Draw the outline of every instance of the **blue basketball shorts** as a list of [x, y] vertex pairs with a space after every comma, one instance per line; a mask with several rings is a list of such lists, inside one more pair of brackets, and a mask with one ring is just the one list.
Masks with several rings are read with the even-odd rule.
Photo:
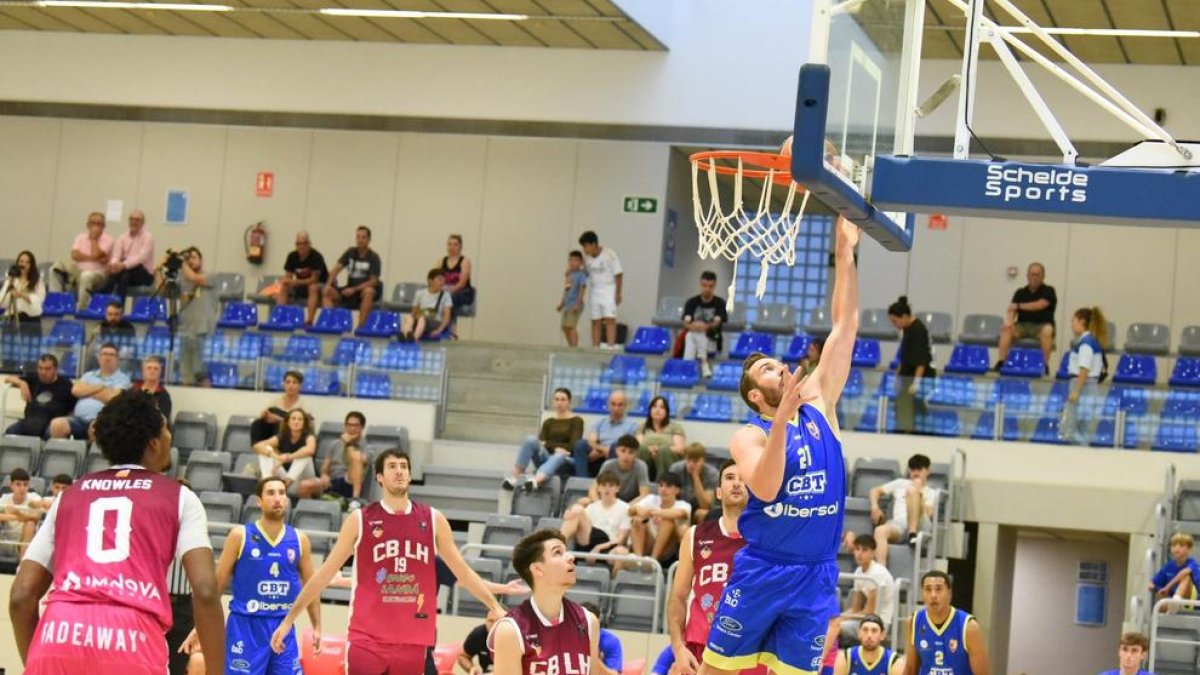
[[278, 655], [270, 647], [271, 637], [282, 618], [277, 616], [265, 617], [256, 617], [230, 612], [226, 627], [225, 673], [248, 673], [272, 675], [300, 675], [302, 671], [294, 629], [284, 641], [284, 651]]
[[748, 669], [760, 664], [767, 666], [777, 675], [816, 675], [821, 669], [825, 638], [830, 620], [839, 614], [837, 587], [839, 569], [835, 561], [813, 563], [787, 564], [757, 556], [746, 548], [736, 555], [733, 570], [714, 618], [703, 660], [710, 665], [726, 670]]

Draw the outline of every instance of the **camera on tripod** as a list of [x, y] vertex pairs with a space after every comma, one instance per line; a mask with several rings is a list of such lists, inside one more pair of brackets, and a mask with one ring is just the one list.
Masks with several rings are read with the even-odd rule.
[[166, 260], [162, 266], [163, 276], [170, 281], [177, 281], [181, 269], [184, 263], [186, 256], [191, 249], [186, 249], [180, 252], [168, 248], [166, 252]]

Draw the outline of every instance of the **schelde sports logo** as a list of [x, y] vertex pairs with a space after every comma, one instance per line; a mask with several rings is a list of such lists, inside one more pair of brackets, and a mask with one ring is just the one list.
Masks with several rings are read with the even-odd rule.
[[1030, 168], [1022, 166], [989, 165], [986, 170], [986, 176], [984, 196], [998, 198], [1005, 202], [1022, 201], [1054, 202], [1063, 203], [1083, 203], [1087, 201], [1088, 195], [1089, 176], [1085, 173], [1071, 169], [1055, 168]]
[[836, 515], [839, 511], [838, 503], [809, 507], [803, 507], [782, 503], [776, 503], [764, 508], [763, 512], [770, 518], [788, 517], [793, 518], [805, 518]]

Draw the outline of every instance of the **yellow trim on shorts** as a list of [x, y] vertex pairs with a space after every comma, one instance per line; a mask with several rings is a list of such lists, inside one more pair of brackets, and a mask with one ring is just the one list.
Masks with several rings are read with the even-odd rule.
[[703, 662], [723, 670], [734, 671], [752, 669], [759, 665], [766, 665], [774, 675], [818, 675], [818, 671], [804, 670], [792, 666], [782, 661], [774, 653], [762, 652], [732, 657], [723, 656], [707, 648], [703, 654]]

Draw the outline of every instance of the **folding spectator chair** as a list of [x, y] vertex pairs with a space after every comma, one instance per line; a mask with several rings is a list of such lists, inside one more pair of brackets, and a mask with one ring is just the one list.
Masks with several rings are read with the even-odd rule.
[[235, 453], [251, 451], [250, 434], [250, 429], [256, 417], [247, 415], [232, 415], [228, 418], [223, 435], [221, 449], [227, 452]]
[[[990, 440], [994, 438], [995, 430], [995, 411], [984, 411], [978, 418], [971, 436], [973, 439]], [[1019, 422], [1016, 416], [1006, 414], [1002, 421], [1001, 439], [1008, 441], [1018, 440], [1019, 434]]]
[[225, 492], [209, 491], [202, 491], [197, 495], [205, 509], [209, 522], [228, 523], [236, 524], [240, 522], [240, 517], [243, 507], [243, 499], [242, 495]]
[[360, 327], [355, 330], [354, 335], [361, 337], [390, 339], [395, 337], [399, 334], [400, 319], [397, 313], [385, 310], [373, 310], [368, 316], [367, 321]]
[[796, 332], [797, 324], [797, 319], [794, 308], [789, 303], [766, 303], [759, 305], [756, 318], [753, 322], [753, 331], [777, 334], [792, 334]]
[[[467, 617], [482, 617], [487, 615], [487, 608], [477, 600], [459, 584], [455, 584], [455, 601], [453, 610], [455, 615]], [[506, 564], [494, 558], [466, 557], [466, 562], [482, 579], [496, 583], [501, 583]]]
[[[485, 545], [508, 546], [513, 547], [526, 535], [532, 530], [533, 522], [531, 516], [490, 514], [485, 522], [481, 543]], [[512, 558], [512, 551], [499, 551], [483, 550], [482, 557], [508, 561]]]
[[232, 459], [230, 453], [205, 450], [196, 450], [191, 453], [187, 460], [184, 475], [191, 485], [194, 491], [221, 491], [223, 484], [223, 474], [229, 471]]
[[637, 328], [632, 341], [625, 348], [625, 352], [630, 353], [661, 355], [666, 353], [671, 346], [671, 339], [669, 331], [665, 328], [654, 326], [643, 326]]
[[341, 335], [351, 331], [353, 320], [353, 315], [351, 310], [343, 308], [325, 308], [320, 310], [313, 325], [307, 327], [306, 332], [317, 334]]
[[1186, 387], [1193, 388], [1200, 387], [1200, 358], [1181, 356], [1176, 361], [1169, 382], [1170, 387]]
[[738, 391], [741, 374], [741, 366], [737, 363], [725, 361], [714, 364], [713, 376], [709, 380], [706, 386], [709, 390], [726, 391]]
[[[606, 595], [609, 588], [611, 571], [606, 567], [581, 564], [576, 566], [576, 584], [565, 594], [568, 598], [578, 603], [593, 602], [601, 609], [601, 614], [606, 609], [608, 599]], [[577, 551], [575, 555], [579, 557], [583, 557], [583, 552]]]
[[35, 437], [11, 435], [5, 435], [0, 440], [0, 476], [8, 476], [15, 468], [23, 468], [32, 474], [37, 466], [42, 446], [42, 439]]
[[689, 389], [698, 384], [701, 378], [701, 374], [699, 362], [693, 359], [669, 359], [664, 362], [660, 375], [659, 381], [662, 386]]
[[857, 497], [847, 496], [845, 503], [845, 516], [843, 530], [853, 532], [857, 535], [874, 535], [874, 525], [871, 520], [869, 499], [865, 497]]
[[557, 513], [558, 498], [562, 488], [562, 483], [560, 477], [556, 475], [548, 478], [539, 489], [528, 492], [521, 490], [514, 490], [511, 511], [511, 515], [522, 515], [534, 518], [545, 516], [551, 516]]
[[705, 393], [697, 396], [692, 406], [684, 417], [689, 420], [728, 422], [733, 421], [733, 408], [729, 397], [723, 394], [709, 394]]
[[1155, 358], [1152, 354], [1145, 354], [1125, 353], [1120, 356], [1112, 380], [1114, 384], [1139, 384], [1153, 386], [1157, 378], [1157, 369]]
[[608, 406], [607, 402], [609, 393], [607, 389], [595, 387], [591, 387], [587, 391], [580, 404], [575, 407], [575, 412], [588, 413], [603, 414], [608, 412]]
[[241, 522], [245, 523], [250, 522], [255, 522], [260, 519], [262, 514], [261, 504], [256, 494], [247, 497], [243, 509], [241, 516]]
[[1182, 423], [1164, 422], [1159, 425], [1151, 450], [1187, 453], [1196, 453], [1200, 444], [1197, 435], [1197, 428], [1195, 423]]
[[1038, 420], [1037, 425], [1030, 441], [1042, 443], [1062, 445], [1067, 443], [1059, 436], [1060, 421], [1060, 417], [1054, 416], [1052, 417], [1043, 417]]
[[280, 279], [282, 275], [272, 274], [268, 274], [260, 277], [257, 282], [255, 292], [246, 298], [257, 304], [274, 305], [276, 300], [273, 295], [264, 295], [263, 290], [277, 283]]
[[1046, 367], [1045, 358], [1041, 350], [1037, 348], [1013, 348], [1009, 352], [1005, 361], [1000, 370], [1001, 375], [1012, 377], [1038, 378], [1043, 377]]
[[175, 416], [173, 427], [174, 444], [180, 451], [182, 458], [186, 462], [191, 452], [198, 450], [210, 450], [216, 448], [217, 423], [215, 415], [206, 412], [178, 411]]
[[[342, 523], [342, 515], [341, 506], [338, 502], [318, 499], [300, 499], [290, 517], [291, 525], [297, 529], [313, 532], [335, 533], [339, 531]], [[311, 536], [310, 540], [312, 551], [323, 555], [328, 553], [332, 544], [331, 537]]]
[[91, 449], [85, 457], [82, 472], [84, 475], [98, 472], [106, 470], [110, 467], [109, 461], [97, 449]]
[[874, 308], [861, 310], [858, 336], [865, 338], [893, 341], [897, 340], [899, 336], [897, 329], [892, 325], [885, 309]]
[[852, 366], [858, 368], [865, 368], [872, 369], [877, 367], [881, 361], [881, 346], [878, 340], [867, 338], [857, 338], [854, 347], [852, 354]]
[[652, 318], [651, 322], [653, 325], [671, 329], [679, 329], [683, 327], [682, 315], [685, 304], [685, 298], [674, 296], [667, 296], [660, 299], [655, 313]]
[[147, 324], [167, 321], [168, 315], [166, 299], [159, 296], [143, 296], [134, 298], [131, 311], [126, 315], [126, 319], [133, 323], [143, 323]]
[[797, 362], [805, 358], [809, 347], [813, 340], [812, 336], [802, 333], [793, 336], [783, 356], [783, 360], [789, 362]]
[[856, 497], [867, 497], [871, 489], [901, 476], [901, 468], [898, 460], [883, 458], [860, 458], [855, 460], [851, 473], [851, 487], [850, 494]]
[[961, 343], [954, 346], [949, 359], [946, 364], [944, 372], [948, 374], [954, 373], [973, 374], [984, 374], [991, 368], [987, 346]]
[[918, 312], [917, 315], [927, 327], [931, 342], [935, 344], [950, 344], [952, 341], [953, 318], [949, 313], [941, 312]]
[[600, 382], [606, 384], [622, 384], [639, 385], [647, 380], [647, 371], [645, 358], [638, 356], [615, 355], [605, 368], [601, 375]]
[[564, 521], [560, 518], [544, 516], [538, 519], [534, 528], [535, 530], [542, 529], [550, 529], [561, 530]]
[[225, 304], [217, 324], [218, 328], [245, 329], [254, 327], [258, 324], [257, 304], [250, 302], [231, 301]]
[[953, 375], [946, 375], [935, 378], [934, 390], [928, 399], [929, 404], [959, 407], [970, 407], [975, 405], [976, 397], [975, 382], [973, 378]]
[[814, 337], [825, 339], [829, 335], [832, 330], [832, 320], [829, 309], [824, 307], [818, 307], [813, 309], [803, 326], [804, 332]]
[[1189, 325], [1181, 329], [1180, 342], [1177, 350], [1180, 356], [1200, 356], [1200, 326], [1194, 325]]
[[1126, 353], [1152, 354], [1166, 356], [1170, 350], [1170, 330], [1167, 325], [1159, 323], [1133, 323], [1128, 327], [1124, 347]]
[[393, 288], [390, 300], [386, 300], [381, 303], [382, 307], [388, 310], [402, 314], [410, 312], [413, 309], [416, 293], [425, 288], [427, 284], [415, 282], [401, 282], [396, 284]]
[[997, 346], [999, 342], [999, 335], [1004, 319], [998, 315], [984, 314], [969, 314], [963, 317], [962, 328], [958, 338], [960, 343], [990, 346]]
[[656, 582], [661, 576], [651, 572], [647, 573], [622, 570], [617, 575], [612, 584], [612, 594], [625, 597], [612, 597], [609, 607], [607, 626], [612, 629], [649, 632], [653, 626], [653, 618], [657, 591]]
[[368, 446], [381, 447], [397, 447], [406, 453], [409, 449], [409, 436], [407, 428], [403, 426], [370, 424], [365, 433], [365, 441]]
[[260, 324], [259, 329], [267, 331], [280, 332], [290, 332], [302, 328], [305, 321], [305, 308], [293, 305], [277, 305], [272, 308], [267, 321]]
[[66, 474], [74, 477], [79, 475], [87, 450], [87, 444], [84, 440], [61, 439], [48, 439], [41, 450], [38, 471], [30, 474], [50, 479], [59, 474]]
[[749, 331], [741, 333], [733, 348], [729, 352], [729, 358], [741, 361], [754, 352], [760, 352], [769, 355], [774, 355], [774, 339], [771, 334]]

